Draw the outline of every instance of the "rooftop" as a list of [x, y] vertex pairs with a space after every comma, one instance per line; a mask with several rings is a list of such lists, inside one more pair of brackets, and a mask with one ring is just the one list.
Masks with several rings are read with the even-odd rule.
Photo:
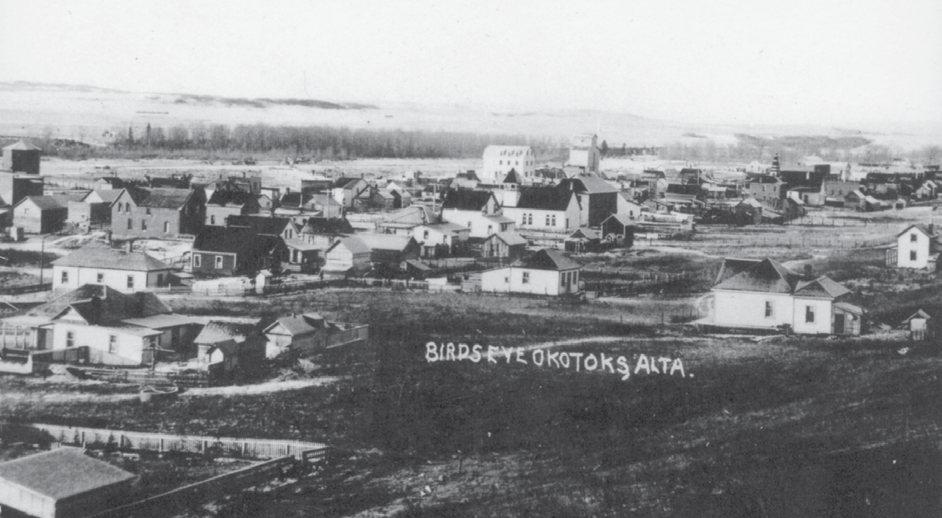
[[99, 244], [89, 244], [53, 262], [53, 266], [111, 269], [134, 271], [147, 271], [170, 270], [170, 266], [143, 252], [128, 252], [122, 249], [117, 249]]
[[57, 500], [79, 495], [96, 489], [135, 479], [135, 475], [102, 461], [86, 456], [80, 448], [61, 447], [50, 451], [39, 453], [0, 463], [0, 479], [6, 480]]
[[493, 196], [492, 192], [466, 189], [455, 189], [447, 192], [442, 205], [442, 209], [450, 209], [480, 211], [484, 209], [489, 201]]
[[519, 260], [513, 263], [513, 266], [531, 269], [546, 270], [565, 270], [582, 268], [580, 264], [570, 259], [557, 250], [547, 249], [541, 249], [525, 259]]
[[556, 186], [542, 186], [538, 187], [524, 187], [520, 189], [516, 207], [522, 209], [531, 209], [544, 210], [563, 211], [567, 209], [574, 194], [567, 188]]

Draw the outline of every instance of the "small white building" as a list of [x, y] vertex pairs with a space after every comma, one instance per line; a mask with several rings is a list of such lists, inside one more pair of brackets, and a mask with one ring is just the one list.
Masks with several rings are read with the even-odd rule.
[[862, 326], [863, 310], [841, 299], [850, 292], [842, 285], [825, 276], [815, 277], [799, 274], [771, 259], [758, 260], [726, 259], [712, 290], [713, 302], [712, 319], [705, 323], [726, 328], [775, 330], [786, 325], [798, 334], [860, 334]]
[[441, 219], [446, 222], [465, 227], [469, 229], [469, 237], [484, 239], [497, 232], [502, 232], [514, 229], [514, 220], [504, 216], [494, 194], [488, 191], [458, 189], [449, 191], [446, 195], [442, 205]]
[[525, 259], [516, 261], [509, 266], [485, 271], [481, 273], [481, 290], [485, 292], [530, 294], [556, 296], [580, 293], [579, 279], [582, 266], [556, 250], [542, 249]]
[[130, 252], [126, 250], [116, 249], [96, 243], [87, 245], [53, 262], [53, 291], [73, 290], [85, 284], [102, 284], [125, 293], [130, 293], [169, 285], [171, 280], [172, 267], [143, 252]]
[[493, 185], [500, 184], [511, 170], [515, 171], [521, 183], [530, 183], [534, 180], [535, 162], [535, 155], [529, 146], [490, 145], [485, 148], [483, 155], [483, 167], [481, 172], [478, 176], [482, 183]]
[[420, 257], [435, 257], [437, 251], [441, 250], [451, 254], [455, 252], [463, 243], [467, 242], [470, 236], [470, 229], [453, 223], [446, 223], [425, 224], [417, 226], [412, 229], [412, 236], [421, 246]]
[[899, 268], [920, 269], [928, 269], [934, 272], [937, 268], [939, 253], [942, 249], [942, 245], [939, 241], [939, 236], [932, 225], [915, 224], [906, 228], [896, 236], [896, 247], [889, 250], [888, 262], [892, 265], [895, 258], [895, 266]]
[[348, 237], [337, 241], [325, 252], [325, 264], [322, 270], [334, 272], [361, 271], [369, 270], [371, 262], [371, 249], [368, 245], [358, 238], [354, 237]]

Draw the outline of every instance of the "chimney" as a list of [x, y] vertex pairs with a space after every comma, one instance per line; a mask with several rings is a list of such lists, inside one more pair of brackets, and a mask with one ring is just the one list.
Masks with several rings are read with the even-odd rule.
[[126, 252], [130, 254], [131, 253], [133, 252], [133, 247], [134, 239], [128, 239], [126, 243]]
[[813, 277], [813, 268], [811, 264], [805, 264], [804, 267], [804, 276], [808, 279], [814, 278]]

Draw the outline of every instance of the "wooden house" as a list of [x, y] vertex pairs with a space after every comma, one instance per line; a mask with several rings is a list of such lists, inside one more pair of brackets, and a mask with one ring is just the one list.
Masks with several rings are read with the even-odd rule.
[[103, 284], [123, 293], [129, 293], [167, 286], [171, 284], [172, 267], [143, 252], [134, 252], [112, 248], [106, 245], [92, 243], [53, 261], [53, 291], [72, 290], [86, 284]]
[[136, 189], [123, 189], [112, 205], [111, 227], [114, 237], [133, 238], [173, 238], [182, 235], [194, 235], [204, 226], [206, 201], [203, 189], [198, 187], [193, 189], [167, 188]]
[[60, 230], [68, 219], [69, 203], [80, 200], [85, 194], [79, 195], [62, 195], [28, 196], [20, 200], [13, 208], [13, 226], [23, 228], [25, 233], [42, 234], [54, 232]]
[[481, 255], [485, 258], [501, 258], [512, 261], [522, 258], [525, 253], [528, 242], [525, 238], [515, 231], [506, 231], [493, 234], [484, 241], [481, 248]]
[[516, 261], [509, 266], [487, 270], [481, 273], [481, 290], [485, 292], [530, 294], [556, 296], [577, 294], [581, 292], [579, 279], [582, 266], [555, 250], [543, 249], [524, 259]]
[[256, 233], [252, 228], [240, 227], [207, 227], [202, 228], [197, 234], [192, 245], [190, 271], [195, 274], [218, 276], [227, 276], [248, 274], [263, 270], [277, 271], [288, 258], [288, 252], [282, 237]]

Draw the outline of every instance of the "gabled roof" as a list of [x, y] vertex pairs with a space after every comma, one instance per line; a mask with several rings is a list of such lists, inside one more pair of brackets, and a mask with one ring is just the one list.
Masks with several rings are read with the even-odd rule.
[[5, 151], [9, 150], [26, 151], [40, 151], [42, 149], [30, 143], [28, 143], [22, 140], [20, 140], [15, 143], [6, 146], [2, 148]]
[[384, 250], [402, 252], [415, 240], [410, 236], [405, 236], [390, 234], [360, 233], [355, 236], [372, 251], [377, 250]]
[[69, 201], [80, 201], [87, 194], [81, 194], [77, 195], [55, 195], [33, 196], [28, 196], [19, 201], [17, 205], [27, 200], [31, 202], [41, 210], [46, 210], [67, 209]]
[[227, 225], [231, 227], [246, 227], [252, 229], [256, 234], [279, 235], [289, 226], [296, 231], [298, 230], [296, 225], [288, 218], [271, 217], [250, 215], [230, 215], [227, 219]]
[[565, 179], [560, 182], [560, 187], [564, 187], [568, 189], [570, 184], [576, 192], [581, 193], [593, 194], [614, 193], [619, 190], [598, 176], [587, 174]]
[[323, 317], [316, 313], [308, 313], [299, 315], [294, 314], [280, 318], [265, 328], [263, 332], [268, 333], [278, 326], [281, 326], [290, 336], [301, 336], [317, 332], [318, 330], [327, 328], [327, 322]]
[[326, 218], [312, 217], [307, 220], [301, 231], [302, 234], [339, 235], [346, 235], [354, 233], [354, 229], [346, 218]]
[[517, 184], [521, 183], [518, 176], [516, 171], [513, 167], [506, 175], [501, 183], [508, 184]]
[[125, 294], [107, 286], [94, 284], [85, 284], [75, 290], [63, 294], [41, 305], [35, 307], [26, 313], [26, 316], [54, 319], [72, 308], [91, 324], [98, 325], [117, 324], [126, 319], [146, 317], [161, 314], [171, 313], [170, 309], [151, 292], [140, 292]]
[[914, 228], [918, 230], [922, 233], [931, 238], [937, 235], [934, 231], [930, 231], [928, 226], [924, 224], [912, 224], [907, 227], [896, 235], [897, 238], [908, 232], [910, 230]]
[[251, 203], [257, 202], [254, 194], [248, 192], [231, 189], [215, 190], [206, 204], [219, 205], [233, 205], [242, 206]]
[[484, 209], [489, 201], [494, 195], [489, 191], [485, 191], [466, 189], [452, 189], [447, 192], [443, 201], [442, 208], [449, 209], [479, 211]]
[[521, 209], [564, 211], [569, 207], [571, 199], [575, 196], [575, 193], [565, 186], [542, 186], [524, 187], [519, 190], [519, 196], [516, 204], [516, 208]]
[[96, 190], [90, 191], [79, 201], [85, 202], [89, 202], [89, 197], [96, 196], [105, 203], [112, 204], [119, 197], [122, 192], [122, 189], [107, 189], [105, 190]]
[[354, 254], [369, 254], [371, 251], [370, 247], [357, 236], [352, 236], [336, 241], [327, 251], [328, 253], [336, 247], [342, 246]]
[[253, 255], [258, 254], [266, 254], [279, 247], [284, 245], [281, 237], [267, 234], [259, 234], [250, 228], [238, 227], [204, 226], [196, 235], [192, 248], [193, 251], [206, 252], [216, 252]]
[[143, 189], [127, 190], [138, 206], [154, 208], [171, 209], [177, 210], [183, 207], [195, 191], [190, 189], [172, 188], [152, 188], [150, 189]]
[[847, 288], [826, 276], [822, 276], [810, 281], [800, 281], [796, 286], [794, 293], [795, 296], [812, 297], [837, 298], [851, 292]]
[[515, 231], [504, 231], [492, 235], [487, 239], [495, 238], [510, 246], [528, 245], [528, 242], [525, 238]]
[[800, 278], [798, 274], [771, 259], [767, 258], [749, 265], [743, 260], [733, 260], [737, 261], [744, 261], [737, 264], [730, 264], [730, 260], [724, 263], [724, 267], [743, 268], [739, 272], [719, 282], [715, 287], [717, 289], [791, 294]]
[[111, 269], [148, 272], [170, 270], [170, 266], [143, 252], [128, 252], [122, 249], [116, 249], [100, 244], [89, 244], [53, 262], [53, 266]]
[[361, 181], [366, 181], [361, 178], [356, 178], [340, 177], [335, 180], [331, 188], [342, 188], [346, 190], [353, 189], [356, 187], [357, 183]]
[[578, 239], [583, 238], [592, 240], [601, 238], [600, 232], [597, 230], [589, 228], [578, 228], [569, 235], [566, 239]]
[[667, 185], [666, 192], [668, 194], [690, 196], [695, 196], [701, 193], [701, 187], [697, 184], [685, 184], [671, 183]]
[[603, 219], [600, 225], [604, 225], [606, 221], [610, 219], [614, 219], [615, 221], [619, 223], [623, 226], [629, 226], [633, 225], [632, 220], [626, 215], [616, 214], [612, 214]]
[[193, 341], [196, 344], [214, 344], [232, 340], [238, 343], [242, 342], [255, 331], [255, 326], [249, 323], [211, 320], [203, 326], [200, 332]]
[[133, 480], [137, 476], [106, 462], [91, 458], [83, 453], [82, 448], [60, 447], [55, 449], [0, 463], [0, 479], [8, 481], [55, 500], [59, 500], [89, 492], [95, 489]]
[[542, 249], [526, 258], [514, 262], [512, 266], [524, 268], [543, 270], [552, 270], [556, 271], [582, 268], [580, 264], [570, 259], [558, 251], [549, 249]]
[[920, 308], [914, 313], [902, 321], [902, 324], [908, 324], [911, 320], [919, 318], [920, 319], [924, 319], [928, 320], [932, 318], [927, 312]]
[[113, 176], [107, 177], [100, 177], [95, 180], [97, 182], [103, 182], [108, 184], [114, 187], [119, 189], [124, 187], [125, 183], [123, 179]]

